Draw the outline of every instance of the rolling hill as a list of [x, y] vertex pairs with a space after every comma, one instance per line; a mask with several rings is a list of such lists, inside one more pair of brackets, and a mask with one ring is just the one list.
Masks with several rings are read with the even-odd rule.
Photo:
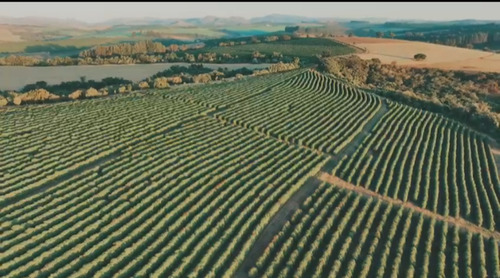
[[127, 95], [42, 106], [30, 106], [0, 110], [0, 143], [4, 148], [0, 155], [0, 248], [0, 276], [5, 277], [80, 277], [312, 277], [499, 277], [500, 212], [499, 208], [500, 184], [495, 158], [497, 153], [486, 137], [451, 119], [391, 101], [336, 80], [309, 68], [250, 78], [236, 81], [135, 92]]

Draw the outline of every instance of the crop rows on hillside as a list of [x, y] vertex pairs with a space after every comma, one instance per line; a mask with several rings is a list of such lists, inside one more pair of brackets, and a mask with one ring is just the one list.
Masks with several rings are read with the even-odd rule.
[[44, 108], [14, 110], [1, 114], [1, 120], [3, 124], [0, 131], [0, 142], [2, 149], [0, 156], [0, 172], [4, 173], [0, 178], [0, 201], [22, 197], [41, 188], [50, 181], [70, 172], [73, 168], [77, 168], [112, 155], [130, 144], [177, 125], [182, 121], [196, 115], [196, 111], [201, 108], [193, 104], [177, 103], [157, 97], [145, 98], [133, 97], [128, 97], [109, 101], [104, 100], [88, 101], [76, 104], [57, 105]]
[[[430, 113], [389, 102], [389, 113], [380, 98], [307, 69], [223, 83], [188, 86], [102, 99], [84, 100], [41, 107], [29, 106], [1, 111], [0, 118], [0, 276], [6, 277], [230, 277], [234, 275], [272, 217], [290, 217], [276, 213], [302, 186], [309, 186], [307, 179], [349, 146], [361, 146], [335, 165], [334, 174], [355, 185], [446, 215], [461, 217], [490, 230], [499, 230], [499, 208], [500, 184], [492, 154], [487, 143], [477, 134], [459, 124]], [[436, 219], [422, 216], [419, 212], [338, 188], [322, 183], [256, 260], [252, 273], [255, 277], [426, 277], [500, 277], [498, 241]]]
[[[123, 150], [119, 156], [58, 183], [44, 191], [5, 206], [0, 213], [3, 232], [0, 236], [2, 255], [0, 259], [0, 274], [7, 277], [26, 277], [30, 275], [64, 277], [69, 275], [103, 277], [115, 272], [120, 277], [151, 275], [157, 276], [184, 277], [189, 274], [202, 277], [218, 276], [232, 273], [259, 232], [278, 208], [304, 181], [310, 171], [320, 166], [326, 159], [306, 150], [281, 144], [277, 141], [265, 138], [245, 129], [222, 125], [214, 119], [200, 118], [170, 132], [138, 141]], [[135, 136], [141, 136], [141, 130], [137, 130]], [[66, 113], [77, 113], [69, 108]]]
[[461, 230], [455, 226], [426, 217], [419, 213], [372, 198], [367, 198], [323, 183], [305, 202], [262, 253], [249, 273], [251, 277], [500, 277], [499, 244], [493, 239], [486, 239], [480, 235]]
[[457, 123], [431, 113], [401, 105], [392, 102], [390, 110], [377, 124], [374, 129], [352, 156], [343, 158], [334, 171], [336, 175], [353, 184], [363, 186], [378, 193], [407, 202], [412, 202], [419, 206], [446, 216], [460, 217], [491, 230], [500, 230], [500, 183], [494, 159], [487, 142], [476, 133]]
[[306, 71], [307, 70], [302, 69], [276, 74], [266, 75], [228, 82], [224, 82], [211, 84], [199, 84], [191, 85], [191, 87], [181, 87], [168, 89], [168, 96], [175, 99], [193, 102], [209, 108], [223, 108], [237, 102], [242, 102], [251, 98], [259, 95], [263, 92], [268, 90], [277, 85]]
[[247, 128], [255, 129], [274, 137], [331, 154], [337, 153], [349, 144], [381, 107], [382, 103], [378, 97], [357, 90], [312, 71], [307, 71], [277, 85], [245, 102], [239, 102], [214, 115], [219, 119], [241, 125]]

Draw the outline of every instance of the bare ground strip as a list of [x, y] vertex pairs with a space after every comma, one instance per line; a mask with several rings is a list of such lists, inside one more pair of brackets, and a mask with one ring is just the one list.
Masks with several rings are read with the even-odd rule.
[[444, 216], [421, 207], [409, 202], [403, 202], [403, 201], [379, 194], [364, 187], [355, 185], [347, 182], [337, 177], [324, 172], [319, 172], [316, 177], [322, 181], [326, 182], [335, 186], [367, 196], [375, 198], [387, 203], [404, 207], [420, 213], [428, 217], [436, 219], [436, 220], [446, 222], [451, 225], [454, 225], [462, 229], [475, 233], [481, 234], [482, 236], [492, 238], [500, 242], [500, 233], [496, 231], [492, 231], [478, 226], [464, 219], [455, 217]]
[[287, 221], [291, 218], [294, 213], [306, 199], [308, 197], [314, 192], [321, 182], [320, 180], [310, 176], [306, 181], [278, 211], [272, 218], [268, 224], [261, 233], [257, 239], [237, 271], [234, 277], [248, 277], [248, 272], [262, 253], [272, 240], [275, 235], [279, 232]]

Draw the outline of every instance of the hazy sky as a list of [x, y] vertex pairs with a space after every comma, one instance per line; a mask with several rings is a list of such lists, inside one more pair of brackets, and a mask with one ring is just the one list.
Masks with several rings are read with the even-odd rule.
[[500, 3], [487, 2], [453, 3], [441, 2], [435, 3], [427, 2], [397, 3], [387, 2], [373, 3], [365, 2], [351, 3], [347, 2], [339, 3], [309, 2], [300, 3], [294, 2], [285, 4], [276, 2], [219, 3], [215, 2], [205, 3], [197, 2], [185, 3], [179, 2], [171, 3], [144, 2], [130, 3], [126, 2], [121, 4], [107, 2], [67, 3], [48, 2], [44, 3], [28, 2], [20, 3], [9, 2], [0, 4], [0, 16], [7, 16], [18, 17], [31, 16], [65, 18], [69, 18], [93, 23], [107, 20], [111, 18], [140, 18], [144, 17], [167, 18], [177, 18], [202, 17], [210, 15], [223, 17], [238, 16], [247, 18], [262, 16], [275, 13], [316, 17], [358, 18], [371, 17], [379, 17], [391, 19], [453, 20], [460, 19], [479, 19], [500, 20]]

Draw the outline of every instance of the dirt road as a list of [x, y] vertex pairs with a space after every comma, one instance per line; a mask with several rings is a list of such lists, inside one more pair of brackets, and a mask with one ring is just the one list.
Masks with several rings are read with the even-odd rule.
[[475, 233], [481, 234], [482, 236], [492, 238], [500, 242], [500, 233], [496, 231], [492, 231], [478, 226], [461, 218], [457, 218], [448, 216], [444, 216], [420, 207], [410, 202], [404, 202], [398, 199], [394, 199], [390, 197], [382, 195], [361, 186], [357, 186], [347, 182], [337, 177], [324, 172], [320, 172], [316, 175], [319, 180], [327, 182], [335, 186], [367, 196], [379, 199], [379, 200], [396, 205], [402, 206], [406, 208], [411, 209], [424, 215], [447, 223], [469, 231]]
[[382, 100], [382, 105], [376, 113], [363, 127], [362, 131], [356, 135], [352, 141], [343, 149], [339, 151], [336, 155], [332, 156], [329, 162], [325, 165], [321, 171], [325, 172], [330, 173], [340, 160], [345, 156], [349, 156], [353, 155], [355, 151], [356, 151], [367, 136], [372, 130], [376, 124], [385, 114], [388, 110], [387, 104], [386, 104], [385, 100]]
[[257, 260], [274, 237], [281, 229], [286, 222], [291, 218], [294, 213], [306, 199], [308, 197], [314, 192], [321, 182], [317, 179], [311, 176], [300, 188], [282, 207], [273, 217], [269, 223], [259, 236], [237, 271], [235, 277], [239, 278], [248, 277], [248, 273], [252, 266], [254, 266]]

